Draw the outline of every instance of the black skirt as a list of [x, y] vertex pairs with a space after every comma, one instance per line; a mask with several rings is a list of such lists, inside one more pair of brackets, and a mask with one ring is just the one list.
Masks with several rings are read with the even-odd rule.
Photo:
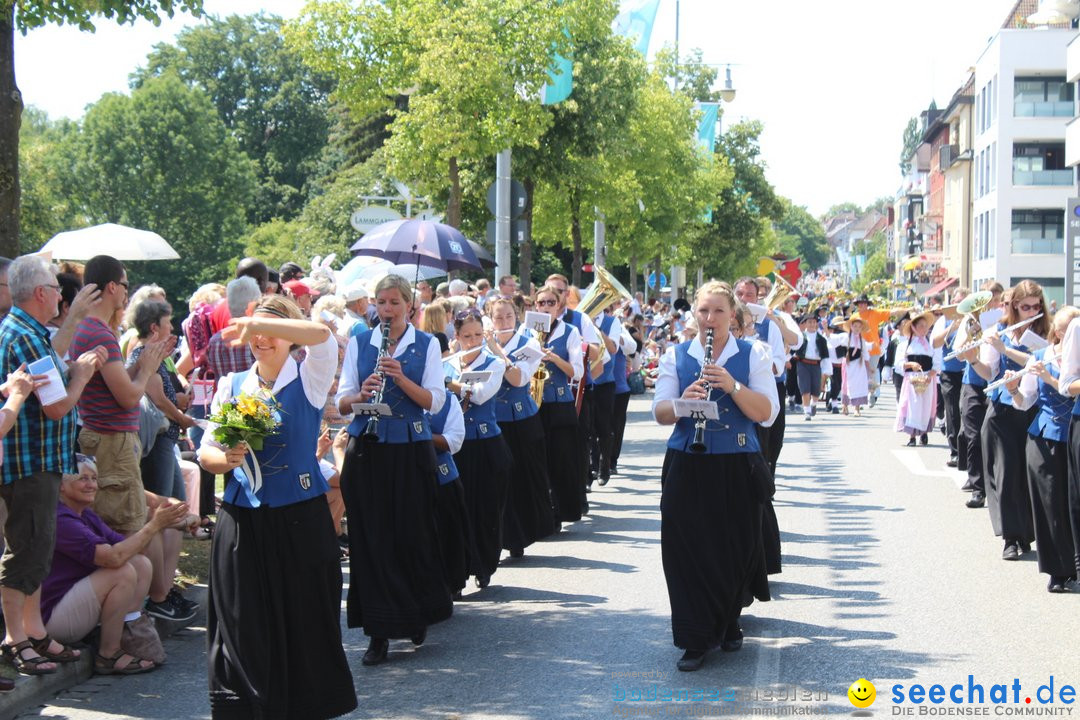
[[1069, 577], [1076, 573], [1076, 552], [1073, 540], [1068, 500], [1068, 443], [1028, 435], [1026, 453], [1028, 477], [1033, 514], [1034, 532], [1038, 550], [1038, 564], [1040, 572], [1055, 576]]
[[443, 569], [444, 579], [451, 594], [462, 591], [467, 583], [470, 533], [464, 490], [460, 478], [438, 486], [436, 501], [436, 511], [438, 540]]
[[766, 494], [766, 480], [755, 467], [751, 454], [699, 455], [668, 449], [662, 473], [661, 524], [661, 551], [671, 610], [674, 645], [682, 649], [704, 650], [716, 646], [723, 638], [727, 626], [738, 619], [742, 609], [764, 588], [767, 597], [762, 530], [762, 509]]
[[501, 435], [484, 439], [466, 440], [455, 458], [464, 492], [471, 536], [468, 575], [491, 578], [497, 568], [502, 548], [502, 521], [509, 481], [508, 474], [512, 459], [503, 437]]
[[378, 638], [409, 638], [418, 634], [427, 626], [449, 618], [452, 613], [452, 601], [444, 578], [437, 533], [435, 500], [437, 492], [434, 449], [430, 441], [397, 444], [371, 443], [353, 437], [349, 442], [342, 474], [342, 493], [349, 519], [350, 575], [347, 618], [349, 627], [362, 627], [367, 635]]
[[538, 414], [518, 421], [500, 423], [501, 430], [512, 457], [512, 464], [509, 476], [508, 496], [503, 515], [503, 530], [502, 547], [508, 550], [523, 550], [534, 542], [551, 534], [554, 530], [554, 513], [547, 467], [547, 454], [543, 428]]
[[546, 443], [548, 472], [557, 522], [573, 522], [581, 519], [585, 496], [584, 437], [577, 426], [574, 403], [543, 403], [539, 412]]
[[332, 718], [346, 713], [358, 707], [351, 672], [343, 649], [340, 622], [342, 579], [338, 548], [327, 501], [322, 497], [283, 507], [250, 509], [224, 503], [219, 513], [211, 550], [209, 604], [207, 625], [210, 698], [213, 718]]
[[983, 424], [981, 435], [986, 497], [994, 534], [1008, 541], [1034, 541], [1031, 503], [1028, 489], [1026, 455], [1027, 430], [1036, 410], [1020, 411], [1009, 405], [990, 402]]

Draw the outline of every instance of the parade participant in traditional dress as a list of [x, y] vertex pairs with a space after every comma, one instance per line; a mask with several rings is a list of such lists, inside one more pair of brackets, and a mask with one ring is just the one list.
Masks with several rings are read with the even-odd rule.
[[469, 551], [471, 538], [464, 488], [453, 456], [460, 450], [465, 437], [465, 423], [460, 404], [455, 395], [447, 388], [445, 404], [437, 414], [430, 416], [432, 439], [436, 453], [436, 476], [438, 484], [436, 503], [436, 513], [439, 545], [446, 583], [455, 600], [460, 599], [468, 578]]
[[[981, 435], [988, 404], [985, 391], [987, 382], [974, 368], [971, 360], [976, 356], [964, 357], [965, 365], [961, 395], [961, 425], [967, 452], [967, 467], [968, 479], [962, 489], [972, 493], [965, 505], [969, 508], [976, 509], [985, 506], [985, 477]], [[992, 292], [992, 300], [984, 311], [997, 309], [1000, 305], [1004, 290], [1000, 283], [992, 281], [983, 284], [981, 290]]]
[[[343, 650], [340, 623], [342, 580], [338, 547], [325, 494], [328, 490], [316, 457], [316, 438], [326, 397], [335, 377], [338, 345], [324, 325], [304, 320], [294, 302], [280, 296], [264, 296], [256, 306], [252, 316], [233, 318], [222, 336], [235, 344], [248, 343], [256, 362], [250, 370], [221, 377], [212, 406], [212, 417], [233, 400], [238, 406], [263, 392], [271, 392], [274, 400], [267, 404], [280, 419], [280, 426], [254, 451], [243, 442], [227, 448], [213, 437], [217, 426], [212, 422], [203, 437], [198, 457], [205, 470], [228, 477], [213, 537], [208, 622], [211, 709], [214, 718], [333, 718], [357, 707], [351, 673]], [[298, 346], [308, 346], [305, 360], [298, 364], [289, 353]]]
[[842, 414], [848, 415], [849, 406], [853, 407], [855, 416], [861, 416], [861, 406], [868, 404], [870, 373], [868, 347], [862, 337], [863, 323], [860, 315], [856, 312], [842, 326], [845, 332], [842, 340], [843, 354], [841, 361], [841, 396]]
[[940, 369], [940, 360], [935, 360], [935, 353], [927, 335], [934, 318], [932, 312], [910, 311], [906, 335], [901, 339], [897, 348], [894, 363], [894, 372], [903, 372], [903, 379], [897, 411], [895, 430], [910, 435], [907, 446], [916, 446], [916, 436], [923, 446], [928, 444], [928, 432], [933, 426], [936, 410], [936, 377]]
[[[960, 401], [963, 385], [964, 361], [958, 357], [943, 361], [942, 371], [939, 378], [943, 401], [945, 406], [946, 434], [951, 455], [945, 464], [949, 467], [955, 467], [962, 471], [967, 470], [966, 449], [966, 441], [961, 431], [961, 422]], [[952, 321], [943, 313], [936, 321], [931, 333], [931, 341], [934, 348], [941, 351], [945, 357], [951, 354], [961, 318], [958, 314]], [[968, 288], [957, 288], [952, 292], [951, 303], [955, 305], [970, 294]]]
[[[1034, 533], [1025, 459], [1026, 432], [1034, 417], [1035, 409], [1023, 410], [1014, 407], [1011, 394], [1002, 385], [988, 393], [989, 404], [981, 434], [985, 487], [994, 534], [1004, 538], [1003, 560], [1017, 560], [1022, 553], [1029, 552]], [[1046, 304], [1041, 285], [1031, 280], [1023, 280], [1011, 289], [1001, 328], [1037, 317], [1031, 324], [1014, 330], [1003, 336], [991, 332], [987, 342], [966, 354], [975, 369], [988, 383], [1001, 378], [1007, 370], [1020, 370], [1026, 363], [1032, 350], [1024, 341], [1025, 333], [1033, 333], [1043, 343], [1051, 325], [1045, 313]]]
[[592, 394], [592, 434], [590, 438], [590, 462], [591, 472], [596, 473], [599, 486], [605, 486], [610, 480], [611, 471], [610, 465], [614, 433], [613, 424], [615, 395], [617, 391], [614, 374], [615, 368], [615, 356], [619, 351], [622, 332], [622, 324], [609, 307], [597, 317], [594, 323], [605, 352], [602, 370], [594, 379]]
[[[447, 388], [460, 398], [465, 422], [465, 439], [455, 459], [464, 489], [471, 536], [469, 570], [478, 588], [486, 588], [497, 567], [502, 548], [502, 525], [512, 459], [497, 422], [495, 396], [501, 387], [506, 365], [485, 348], [484, 326], [481, 311], [470, 308], [456, 314], [454, 320], [455, 340], [458, 351], [465, 353], [446, 361], [444, 368], [447, 379]], [[487, 372], [491, 375], [485, 380], [462, 381], [462, 375], [467, 372]]]
[[551, 327], [542, 345], [544, 356], [543, 362], [549, 376], [544, 384], [543, 399], [539, 412], [546, 444], [548, 475], [551, 483], [552, 497], [557, 522], [572, 522], [580, 520], [585, 502], [585, 471], [583, 466], [585, 455], [581, 448], [583, 440], [580, 433], [571, 381], [583, 377], [583, 358], [581, 336], [574, 326], [560, 319], [564, 314], [562, 294], [556, 287], [545, 285], [536, 292], [534, 300], [537, 311], [551, 315]]
[[[739, 650], [743, 640], [738, 618], [752, 588], [763, 573], [761, 514], [766, 491], [767, 467], [762, 463], [754, 424], [772, 422], [779, 408], [769, 353], [762, 347], [730, 336], [730, 325], [736, 302], [728, 285], [713, 281], [702, 286], [696, 294], [699, 337], [668, 349], [662, 358], [653, 403], [654, 418], [663, 425], [674, 425], [662, 471], [661, 548], [671, 608], [674, 644], [686, 651], [676, 666], [685, 672], [701, 668], [706, 652], [719, 644], [725, 650]], [[696, 420], [676, 416], [674, 399], [715, 401], [721, 419], [704, 421], [703, 452], [692, 452]], [[712, 336], [712, 346], [706, 349], [706, 337]]]
[[391, 415], [366, 417], [358, 413], [349, 427], [350, 439], [341, 478], [349, 523], [351, 569], [348, 599], [348, 627], [362, 627], [371, 640], [363, 664], [376, 665], [386, 660], [389, 639], [408, 638], [418, 646], [425, 640], [427, 626], [449, 618], [452, 612], [451, 595], [443, 579], [435, 521], [436, 464], [427, 412], [438, 414], [446, 399], [439, 343], [430, 335], [417, 330], [407, 320], [415, 299], [408, 281], [391, 274], [379, 281], [374, 291], [379, 326], [349, 339], [336, 400], [342, 414], [353, 412], [353, 405], [379, 401], [390, 408]]
[[1035, 405], [1037, 414], [1028, 429], [1026, 462], [1040, 572], [1050, 575], [1047, 588], [1052, 593], [1067, 592], [1067, 584], [1077, 578], [1077, 551], [1072, 532], [1073, 523], [1069, 503], [1068, 455], [1068, 433], [1071, 416], [1076, 403], [1061, 394], [1058, 382], [1063, 339], [1070, 322], [1080, 315], [1078, 308], [1067, 306], [1055, 312], [1051, 333], [1053, 345], [1034, 351], [1027, 375], [1005, 385], [1017, 409], [1023, 409]]
[[1080, 318], [1075, 318], [1070, 322], [1061, 346], [1059, 388], [1059, 393], [1075, 400], [1070, 421], [1068, 440], [1068, 509], [1075, 553], [1075, 567], [1080, 578]]
[[805, 315], [799, 318], [799, 323], [803, 330], [801, 344], [795, 349], [795, 358], [799, 388], [802, 397], [804, 420], [809, 421], [816, 413], [816, 400], [821, 392], [823, 381], [828, 379], [833, 370], [830, 359], [827, 340], [823, 334], [819, 333], [816, 319], [810, 315]]
[[[499, 297], [488, 302], [494, 328], [487, 333], [487, 346], [505, 365], [502, 384], [495, 398], [496, 420], [512, 456], [508, 493], [503, 516], [503, 547], [515, 558], [522, 557], [527, 546], [553, 532], [554, 522], [545, 438], [537, 407], [531, 393], [532, 380], [541, 363], [542, 353], [539, 342], [522, 326], [519, 331], [516, 309], [510, 299]], [[535, 357], [515, 357], [525, 346], [535, 353]]]
[[621, 452], [631, 391], [628, 378], [628, 368], [629, 360], [637, 351], [637, 344], [628, 328], [628, 323], [624, 323], [618, 342], [619, 346], [614, 359], [613, 373], [615, 385], [615, 393], [613, 406], [612, 427], [613, 434], [611, 451], [610, 474], [616, 474], [618, 459]]

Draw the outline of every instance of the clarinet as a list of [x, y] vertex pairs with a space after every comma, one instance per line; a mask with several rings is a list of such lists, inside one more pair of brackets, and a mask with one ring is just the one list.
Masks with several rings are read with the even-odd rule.
[[[382, 333], [381, 344], [375, 368], [378, 368], [381, 360], [389, 357], [388, 349], [390, 342], [390, 321], [382, 321], [380, 328]], [[378, 442], [379, 415], [375, 414], [369, 417], [362, 438], [368, 442]], [[369, 401], [373, 404], [381, 404], [386, 386], [386, 377], [385, 373], [377, 369], [382, 384]]]
[[[706, 445], [704, 439], [704, 435], [707, 421], [704, 419], [695, 421], [695, 428], [694, 437], [689, 447], [690, 451], [694, 453], [704, 453], [706, 449]], [[705, 341], [705, 353], [701, 371], [699, 378], [703, 376], [705, 367], [713, 363], [713, 347], [714, 331], [712, 327], [707, 330]], [[707, 397], [711, 392], [710, 383], [706, 379], [703, 384]]]

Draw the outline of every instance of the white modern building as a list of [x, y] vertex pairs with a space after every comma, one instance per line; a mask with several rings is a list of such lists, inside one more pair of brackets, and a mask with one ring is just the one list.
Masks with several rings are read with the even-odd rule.
[[1027, 277], [1042, 283], [1049, 300], [1062, 304], [1065, 290], [1064, 218], [1067, 201], [1075, 192], [1074, 173], [1066, 159], [1066, 127], [1074, 116], [1074, 86], [1068, 80], [1066, 68], [1067, 47], [1078, 31], [1055, 28], [1021, 29], [1001, 29], [984, 49], [975, 66], [973, 125], [971, 251], [971, 277], [974, 288], [987, 280], [997, 280], [1007, 287]]

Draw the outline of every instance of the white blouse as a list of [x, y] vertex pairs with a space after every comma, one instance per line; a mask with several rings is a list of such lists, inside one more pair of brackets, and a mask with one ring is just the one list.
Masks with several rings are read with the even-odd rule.
[[[428, 345], [421, 385], [431, 393], [431, 407], [425, 409], [434, 415], [440, 411], [446, 398], [440, 346], [436, 339], [432, 338]], [[339, 404], [342, 398], [359, 393], [365, 378], [359, 378], [358, 373], [357, 360], [359, 352], [357, 335], [349, 339], [345, 354], [337, 393], [335, 397], [335, 404]], [[416, 329], [410, 324], [395, 349], [393, 358], [399, 358], [416, 340]], [[380, 325], [372, 330], [369, 343], [377, 349], [381, 347], [382, 334]]]

